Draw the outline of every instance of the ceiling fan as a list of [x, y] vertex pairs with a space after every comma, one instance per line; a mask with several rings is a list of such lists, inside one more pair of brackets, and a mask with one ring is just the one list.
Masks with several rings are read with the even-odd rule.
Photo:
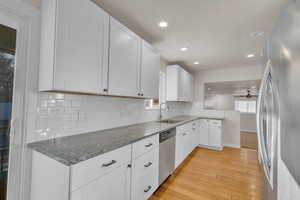
[[249, 99], [252, 98], [256, 98], [259, 96], [256, 94], [251, 94], [251, 91], [249, 90], [247, 90], [247, 94], [243, 95], [233, 94], [234, 97], [245, 98]]

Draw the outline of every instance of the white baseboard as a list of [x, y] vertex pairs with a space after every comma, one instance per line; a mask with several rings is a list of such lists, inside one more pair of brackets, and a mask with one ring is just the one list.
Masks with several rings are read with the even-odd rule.
[[240, 145], [236, 144], [224, 144], [225, 147], [228, 147], [240, 149], [241, 148]]
[[257, 132], [258, 131], [248, 130], [240, 130], [240, 132], [245, 132], [252, 133], [256, 134]]
[[199, 144], [198, 147], [200, 147], [214, 150], [222, 151], [223, 149], [223, 147], [215, 147], [204, 145]]

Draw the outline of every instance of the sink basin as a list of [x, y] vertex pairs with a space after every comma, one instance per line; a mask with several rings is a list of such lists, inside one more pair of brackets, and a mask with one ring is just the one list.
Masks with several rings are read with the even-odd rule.
[[174, 120], [170, 119], [168, 120], [162, 120], [158, 122], [162, 123], [166, 123], [171, 124], [178, 123], [184, 120]]

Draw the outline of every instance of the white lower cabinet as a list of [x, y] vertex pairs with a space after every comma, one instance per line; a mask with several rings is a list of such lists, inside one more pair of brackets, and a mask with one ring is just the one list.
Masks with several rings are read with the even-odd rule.
[[131, 200], [145, 200], [149, 198], [158, 187], [159, 165], [159, 135], [156, 135], [149, 138], [147, 138], [132, 145], [133, 151], [132, 169], [131, 188]]
[[[31, 200], [107, 200], [146, 200], [153, 194], [158, 187], [159, 181], [159, 134], [146, 138], [135, 143], [112, 151], [78, 163], [74, 165], [68, 166], [58, 162], [49, 157], [34, 151], [32, 163], [32, 175]], [[208, 120], [202, 119], [200, 120], [195, 120], [179, 126], [176, 129], [175, 166], [176, 169], [187, 157], [199, 143], [200, 138], [200, 145], [211, 146], [218, 149], [222, 147], [222, 120]]]
[[199, 143], [200, 145], [204, 145], [208, 146], [209, 144], [209, 120], [205, 119], [201, 119], [199, 125], [200, 123], [199, 139]]
[[71, 193], [71, 200], [101, 200], [99, 199], [108, 200], [130, 200], [130, 172], [131, 170], [128, 165], [131, 163], [129, 163], [121, 166], [100, 178], [93, 181], [87, 185]]
[[217, 120], [201, 119], [199, 125], [200, 123], [200, 128], [199, 133], [200, 137], [199, 138], [199, 143], [202, 147], [203, 146], [215, 149], [221, 150], [223, 149], [222, 134], [223, 131], [222, 120]]
[[196, 140], [198, 136], [197, 128], [198, 122], [197, 120], [190, 122], [180, 126], [176, 128], [176, 139], [175, 158], [175, 168], [177, 168], [186, 158], [194, 149], [198, 144], [197, 144]]
[[158, 166], [159, 158], [159, 150], [158, 145], [155, 149], [143, 155], [135, 160], [132, 161], [132, 200], [145, 200], [149, 198], [157, 188], [158, 186], [159, 164]]

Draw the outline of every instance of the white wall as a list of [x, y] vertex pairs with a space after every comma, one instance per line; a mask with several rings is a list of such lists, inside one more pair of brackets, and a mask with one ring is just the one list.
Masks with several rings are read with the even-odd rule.
[[246, 66], [234, 68], [215, 69], [207, 70], [202, 70], [194, 74], [195, 78], [194, 79], [195, 88], [194, 86], [195, 100], [197, 102], [202, 102], [203, 104], [204, 98], [204, 83], [215, 82], [233, 81], [254, 80], [261, 79], [263, 74], [263, 70], [262, 66], [259, 65], [255, 66]]
[[242, 113], [240, 114], [241, 120], [240, 118], [241, 127], [241, 131], [250, 132], [256, 133], [257, 132], [256, 121], [256, 114], [252, 114]]
[[40, 6], [40, 0], [22, 0], [25, 2], [37, 8], [41, 7]]
[[[194, 74], [194, 89], [195, 99], [192, 106], [190, 108], [192, 114], [199, 114], [204, 115], [201, 113], [210, 114], [212, 113], [218, 115], [223, 112], [225, 117], [224, 126], [224, 145], [238, 147], [240, 146], [240, 113], [233, 111], [208, 111], [204, 109], [204, 83], [215, 82], [233, 81], [254, 80], [261, 79], [263, 74], [263, 67], [259, 65], [256, 66], [246, 66], [235, 68], [214, 69], [208, 70], [202, 70]], [[226, 103], [226, 107], [230, 107], [234, 106]]]
[[240, 113], [235, 111], [225, 111], [224, 130], [224, 135], [223, 140], [224, 146], [234, 147], [236, 148], [240, 148]]
[[206, 95], [204, 103], [204, 107], [205, 109], [222, 110], [234, 110], [234, 102], [235, 100], [232, 94], [216, 94], [212, 95]]
[[[144, 101], [137, 99], [130, 99], [110, 97], [61, 94], [41, 93], [37, 93], [36, 98], [37, 98], [36, 115], [33, 130], [28, 136], [28, 142], [43, 140], [51, 138], [66, 136], [111, 128], [115, 127], [128, 125], [150, 121], [158, 120], [159, 116], [159, 110], [146, 110], [144, 106]], [[170, 109], [165, 115], [169, 117], [186, 114], [186, 104], [182, 103], [169, 103]]]

